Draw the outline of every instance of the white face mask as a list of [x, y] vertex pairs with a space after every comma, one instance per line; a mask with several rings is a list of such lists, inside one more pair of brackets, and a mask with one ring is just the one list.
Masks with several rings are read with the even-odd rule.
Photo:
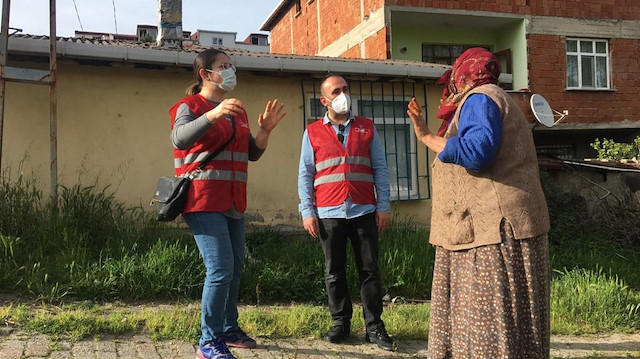
[[343, 115], [349, 112], [351, 104], [351, 99], [349, 95], [347, 95], [343, 92], [332, 100], [326, 100], [330, 102], [331, 102], [331, 107], [337, 114], [342, 115]]
[[[218, 72], [217, 73], [221, 76], [223, 80], [221, 84], [210, 80], [207, 81], [217, 85], [221, 89], [227, 92], [229, 92], [233, 90], [237, 84], [237, 79], [235, 71], [235, 68], [231, 67]], [[212, 70], [207, 69], [208, 72], [216, 72]]]

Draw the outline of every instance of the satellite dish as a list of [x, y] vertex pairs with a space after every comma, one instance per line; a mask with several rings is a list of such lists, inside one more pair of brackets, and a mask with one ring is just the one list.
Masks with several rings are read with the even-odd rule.
[[[541, 95], [537, 94], [533, 94], [530, 100], [530, 104], [532, 111], [538, 122], [539, 122], [545, 126], [550, 128], [552, 127], [564, 119], [568, 114], [568, 110], [564, 110], [562, 113], [552, 109], [545, 98]], [[555, 119], [556, 115], [559, 117], [557, 121]]]

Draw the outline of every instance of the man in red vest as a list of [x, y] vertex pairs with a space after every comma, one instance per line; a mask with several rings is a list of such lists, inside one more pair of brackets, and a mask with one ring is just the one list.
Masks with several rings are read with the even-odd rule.
[[386, 229], [390, 222], [390, 188], [384, 149], [381, 145], [375, 126], [370, 119], [353, 115], [350, 110], [351, 101], [348, 84], [342, 76], [329, 73], [321, 83], [321, 104], [327, 108], [325, 117], [307, 126], [303, 139], [298, 179], [298, 189], [304, 229], [312, 236], [320, 239], [325, 258], [325, 280], [333, 326], [324, 336], [325, 340], [334, 343], [342, 342], [349, 337], [352, 312], [352, 304], [346, 277], [346, 258], [347, 240], [351, 241], [359, 276], [366, 332], [365, 341], [375, 343], [384, 350], [396, 350], [396, 343], [387, 333], [381, 318], [383, 309], [381, 282], [378, 265], [378, 232]]

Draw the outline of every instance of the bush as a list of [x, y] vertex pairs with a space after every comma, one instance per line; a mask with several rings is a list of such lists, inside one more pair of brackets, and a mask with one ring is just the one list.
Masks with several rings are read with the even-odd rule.
[[603, 160], [617, 160], [638, 158], [640, 153], [640, 135], [634, 139], [633, 143], [620, 143], [607, 139], [603, 139], [601, 142], [599, 138], [589, 145], [598, 152], [598, 159]]

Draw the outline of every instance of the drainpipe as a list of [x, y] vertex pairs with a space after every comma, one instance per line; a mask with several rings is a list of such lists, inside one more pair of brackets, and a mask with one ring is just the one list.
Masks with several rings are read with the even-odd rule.
[[182, 27], [182, 0], [158, 0], [158, 8], [159, 18], [157, 44], [158, 46], [181, 47], [182, 43], [182, 36], [183, 32]]

